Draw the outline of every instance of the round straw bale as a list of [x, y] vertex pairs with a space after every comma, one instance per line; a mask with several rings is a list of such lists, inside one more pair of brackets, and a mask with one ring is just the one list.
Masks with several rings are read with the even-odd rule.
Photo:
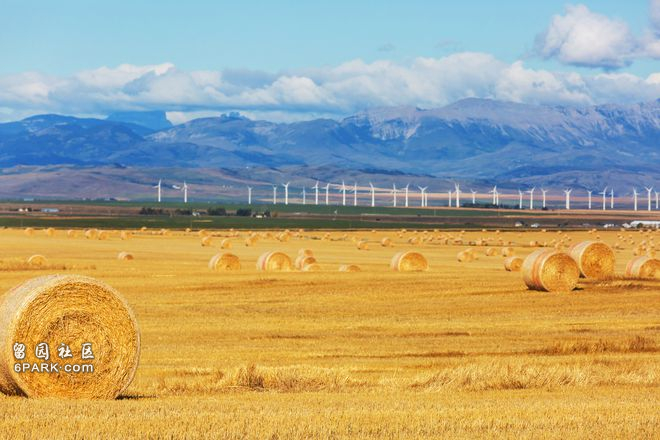
[[212, 237], [210, 236], [203, 236], [201, 240], [201, 245], [202, 247], [206, 247], [211, 246], [212, 242]]
[[225, 271], [232, 270], [240, 270], [241, 266], [239, 257], [233, 254], [229, 253], [218, 253], [211, 258], [208, 265], [210, 269], [215, 270], [221, 270]]
[[360, 272], [361, 268], [357, 265], [353, 264], [347, 264], [345, 265], [340, 265], [339, 267], [339, 271], [342, 272]]
[[389, 247], [392, 246], [392, 240], [388, 237], [383, 237], [380, 242], [381, 246], [385, 247]]
[[104, 240], [108, 239], [109, 235], [110, 234], [106, 231], [98, 231], [97, 238], [99, 240]]
[[512, 256], [516, 253], [515, 252], [514, 248], [510, 247], [505, 247], [501, 249], [501, 252], [502, 256], [507, 257]]
[[475, 258], [474, 253], [469, 250], [462, 250], [464, 251], [460, 251], [457, 255], [457, 260], [460, 262], [470, 262], [474, 260]]
[[507, 271], [520, 271], [523, 263], [523, 259], [519, 257], [513, 256], [511, 256], [504, 259], [504, 266]]
[[357, 249], [360, 250], [368, 250], [369, 248], [367, 241], [363, 240], [359, 240], [357, 244]]
[[123, 240], [128, 240], [132, 238], [132, 233], [129, 231], [121, 231], [120, 234], [120, 239]]
[[529, 246], [532, 247], [539, 247], [539, 242], [535, 240], [533, 240], [529, 242]]
[[[74, 275], [50, 275], [30, 280], [9, 291], [0, 302], [0, 390], [6, 394], [33, 397], [77, 398], [84, 399], [113, 399], [125, 390], [132, 380], [138, 364], [140, 345], [140, 334], [135, 318], [129, 306], [117, 291], [95, 279]], [[16, 348], [22, 348], [23, 355], [19, 365], [38, 365], [45, 362], [59, 363], [60, 370], [58, 374], [51, 374], [29, 371], [16, 372]], [[90, 365], [93, 371], [72, 373], [65, 371], [65, 365], [82, 365]], [[66, 343], [73, 357], [60, 358], [58, 349]], [[40, 353], [41, 357], [37, 359], [37, 347], [43, 343], [48, 345], [48, 359]], [[81, 358], [85, 351], [86, 359]]]
[[295, 260], [294, 263], [294, 267], [300, 270], [302, 270], [303, 269], [305, 265], [316, 263], [317, 260], [312, 256], [300, 255], [298, 255]]
[[584, 241], [571, 248], [570, 253], [571, 257], [577, 262], [581, 277], [600, 279], [611, 277], [614, 275], [615, 263], [615, 255], [610, 246], [602, 242], [594, 241]]
[[485, 252], [486, 255], [489, 256], [495, 256], [499, 253], [498, 252], [496, 248], [487, 248]]
[[576, 287], [579, 277], [579, 269], [577, 264], [568, 254], [549, 249], [540, 249], [530, 254], [524, 259], [522, 269], [523, 275], [523, 279], [529, 289], [547, 291], [551, 292], [556, 291], [571, 291]]
[[408, 239], [408, 243], [412, 245], [416, 245], [419, 244], [419, 238], [417, 237], [411, 237]]
[[264, 271], [289, 271], [294, 267], [291, 260], [285, 253], [274, 251], [263, 253], [260, 257], [259, 257], [256, 264], [256, 269]]
[[31, 266], [42, 266], [46, 264], [47, 264], [47, 260], [44, 256], [39, 254], [35, 254], [35, 255], [30, 256], [27, 261], [27, 263]]
[[89, 229], [85, 230], [84, 234], [86, 239], [96, 239], [98, 235], [98, 230], [93, 228], [91, 229]]
[[55, 229], [51, 227], [45, 229], [45, 234], [49, 237], [53, 237], [55, 234]]
[[393, 270], [402, 272], [415, 271], [426, 271], [429, 267], [428, 263], [425, 257], [420, 253], [412, 251], [403, 251], [405, 252], [400, 252], [394, 255], [390, 263], [390, 268]]
[[625, 275], [628, 277], [652, 279], [660, 279], [660, 260], [646, 256], [639, 256], [629, 261], [626, 267]]
[[28, 227], [24, 229], [24, 234], [27, 236], [33, 236], [34, 234], [34, 229], [30, 227]]
[[118, 254], [118, 260], [123, 260], [127, 261], [135, 259], [134, 258], [132, 254], [128, 252], [124, 251], [123, 251]]
[[301, 248], [298, 252], [298, 256], [314, 256], [313, 253], [314, 252], [310, 249]]
[[319, 271], [321, 270], [321, 266], [317, 263], [309, 263], [311, 264], [307, 264], [302, 267], [302, 271], [305, 272]]
[[258, 237], [256, 236], [250, 236], [245, 239], [245, 246], [249, 247], [254, 246], [257, 242], [258, 241]]
[[208, 235], [210, 233], [205, 229], [200, 229], [198, 232], [198, 236], [200, 237], [204, 237]]
[[232, 245], [231, 241], [228, 239], [223, 239], [220, 243], [220, 248], [223, 249], [231, 249]]
[[77, 231], [72, 229], [68, 229], [66, 233], [67, 237], [71, 238], [75, 238], [77, 235]]

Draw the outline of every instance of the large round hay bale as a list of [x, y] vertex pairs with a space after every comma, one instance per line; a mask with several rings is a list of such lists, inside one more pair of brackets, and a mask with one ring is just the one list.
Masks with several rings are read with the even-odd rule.
[[220, 249], [231, 249], [232, 245], [231, 240], [230, 240], [226, 238], [220, 241]]
[[257, 242], [258, 241], [258, 237], [256, 236], [250, 236], [245, 239], [245, 245], [246, 247], [250, 247], [254, 246]]
[[[113, 399], [125, 390], [132, 380], [138, 364], [140, 345], [139, 329], [131, 309], [118, 292], [97, 280], [91, 278], [73, 275], [50, 275], [30, 280], [8, 292], [0, 302], [0, 390], [6, 394], [40, 397], [95, 399]], [[59, 373], [50, 373], [31, 371], [32, 366], [50, 362], [58, 363]], [[75, 368], [86, 368], [79, 371]]]
[[218, 253], [211, 258], [209, 262], [208, 267], [213, 270], [220, 270], [224, 271], [233, 270], [240, 270], [241, 266], [239, 257], [233, 254], [229, 253]]
[[303, 272], [314, 272], [319, 271], [321, 270], [321, 266], [317, 263], [311, 263], [303, 266], [302, 269]]
[[504, 266], [507, 271], [516, 271], [514, 272], [520, 271], [523, 263], [523, 259], [519, 257], [513, 256], [505, 258], [504, 262]]
[[105, 231], [101, 230], [103, 231], [98, 231], [97, 237], [95, 237], [99, 240], [105, 240], [109, 238], [109, 233], [106, 231]]
[[294, 267], [300, 270], [302, 270], [303, 269], [305, 265], [316, 263], [317, 261], [313, 256], [299, 255], [295, 259], [294, 263]]
[[338, 270], [341, 272], [360, 272], [361, 268], [357, 265], [353, 264], [348, 264], [344, 265], [340, 265]]
[[383, 237], [380, 242], [381, 246], [386, 247], [391, 247], [392, 245], [392, 240], [388, 237]]
[[298, 256], [308, 256], [313, 257], [314, 255], [313, 251], [311, 249], [301, 248], [298, 252]]
[[515, 255], [515, 251], [513, 247], [503, 247], [501, 250], [501, 252], [502, 256], [507, 257], [509, 257]]
[[134, 259], [134, 257], [131, 253], [124, 251], [123, 251], [118, 254], [117, 259], [120, 260], [125, 261], [129, 261]]
[[34, 235], [34, 229], [30, 227], [28, 227], [24, 229], [24, 233], [25, 235], [30, 237]]
[[495, 248], [487, 248], [485, 252], [486, 256], [495, 256], [498, 254], [498, 250]]
[[120, 239], [123, 240], [128, 240], [132, 238], [132, 233], [129, 231], [121, 231], [120, 234]]
[[396, 254], [391, 258], [390, 267], [393, 270], [402, 272], [417, 271], [426, 271], [429, 267], [428, 262], [422, 254], [414, 251], [404, 251]]
[[471, 250], [467, 249], [466, 250], [460, 251], [457, 255], [457, 260], [460, 262], [470, 262], [475, 260], [475, 255]]
[[45, 234], [49, 237], [53, 237], [55, 234], [55, 229], [51, 227], [45, 229]]
[[360, 250], [367, 250], [369, 249], [368, 242], [365, 240], [361, 240], [357, 242], [357, 249]]
[[206, 247], [211, 246], [212, 242], [212, 237], [210, 236], [203, 236], [201, 240], [201, 245], [202, 247]]
[[72, 229], [68, 229], [66, 233], [67, 237], [71, 238], [75, 238], [77, 235], [77, 231]]
[[639, 256], [629, 261], [627, 265], [625, 274], [627, 277], [651, 279], [660, 279], [660, 260], [646, 256]]
[[256, 269], [264, 271], [290, 271], [293, 267], [292, 262], [288, 255], [281, 252], [271, 251], [263, 254], [259, 257], [256, 264]]
[[34, 266], [38, 267], [43, 266], [47, 264], [47, 260], [44, 256], [39, 254], [35, 254], [35, 255], [30, 256], [27, 261], [27, 262], [30, 266]]
[[86, 239], [96, 239], [98, 234], [98, 230], [96, 229], [86, 229], [84, 233]]
[[571, 248], [570, 253], [571, 257], [576, 261], [582, 277], [600, 279], [613, 277], [615, 268], [615, 255], [610, 246], [602, 242], [594, 241], [584, 241]]
[[522, 269], [524, 282], [530, 289], [547, 291], [551, 292], [556, 291], [571, 291], [576, 287], [579, 277], [579, 269], [576, 262], [568, 254], [549, 249], [540, 249], [527, 256], [523, 262]]

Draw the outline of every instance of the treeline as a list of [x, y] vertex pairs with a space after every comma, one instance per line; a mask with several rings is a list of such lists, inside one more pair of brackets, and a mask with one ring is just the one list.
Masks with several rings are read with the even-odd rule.
[[142, 207], [139, 212], [140, 215], [149, 215], [153, 216], [164, 215], [173, 216], [171, 215], [182, 216], [205, 215], [212, 216], [229, 216], [250, 217], [257, 214], [261, 215], [264, 217], [270, 217], [270, 212], [268, 211], [261, 213], [253, 213], [252, 209], [246, 208], [240, 208], [233, 212], [229, 212], [225, 207], [219, 206], [214, 207], [210, 207], [205, 210], [182, 209], [168, 210], [160, 208], [148, 207]]

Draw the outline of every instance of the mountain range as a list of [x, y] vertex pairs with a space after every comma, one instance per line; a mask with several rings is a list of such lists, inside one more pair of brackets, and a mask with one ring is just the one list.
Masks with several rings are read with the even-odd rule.
[[415, 184], [445, 185], [454, 180], [474, 185], [514, 188], [533, 186], [590, 188], [619, 187], [622, 193], [644, 185], [660, 186], [660, 100], [630, 105], [604, 105], [583, 107], [539, 106], [482, 99], [466, 99], [436, 110], [407, 107], [374, 108], [339, 120], [323, 119], [286, 123], [252, 120], [235, 113], [172, 125], [162, 112], [119, 112], [102, 119], [54, 115], [38, 115], [19, 121], [0, 124], [0, 197], [47, 196], [140, 198], [152, 193], [151, 187], [160, 177], [174, 181], [185, 180], [198, 187], [198, 196], [218, 197], [218, 187], [225, 189], [230, 197], [246, 183], [261, 185], [290, 180], [305, 186], [317, 179], [324, 181], [373, 182], [383, 186]]

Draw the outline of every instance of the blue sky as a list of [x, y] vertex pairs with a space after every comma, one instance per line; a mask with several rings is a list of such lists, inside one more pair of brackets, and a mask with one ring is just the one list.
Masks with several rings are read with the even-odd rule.
[[[443, 105], [456, 98], [478, 96], [534, 103], [597, 103], [605, 101], [633, 102], [658, 98], [653, 75], [660, 72], [660, 17], [654, 23], [649, 9], [660, 6], [658, 0], [564, 2], [551, 0], [537, 1], [325, 1], [305, 2], [283, 1], [111, 1], [29, 1], [3, 0], [0, 10], [0, 119], [8, 119], [43, 110], [82, 114], [100, 114], [115, 110], [164, 108], [179, 115], [231, 110], [283, 118], [346, 114], [373, 105]], [[436, 76], [461, 76], [460, 67], [503, 69], [500, 78], [475, 78], [473, 83], [439, 83], [433, 99], [421, 99], [425, 76], [434, 83]], [[512, 93], [516, 85], [500, 84], [506, 75], [533, 75], [528, 84], [548, 84], [555, 88], [530, 95]], [[80, 82], [79, 74], [105, 68], [108, 76], [121, 65], [135, 66], [131, 74], [119, 72], [113, 81]], [[588, 38], [594, 24], [604, 37], [617, 36], [590, 54]], [[400, 100], [393, 94], [382, 100], [373, 84], [380, 83], [403, 87]], [[350, 102], [346, 74], [356, 87], [363, 86], [354, 103]], [[163, 86], [177, 87], [189, 92], [165, 97]], [[456, 57], [461, 54], [479, 54], [493, 58], [472, 64], [474, 58]], [[543, 81], [539, 72], [554, 74], [567, 90], [560, 90], [549, 76]], [[419, 67], [419, 60], [448, 60], [431, 68]], [[586, 84], [581, 91], [572, 75], [578, 75]], [[558, 34], [560, 42], [543, 37]], [[364, 88], [371, 89], [374, 96], [365, 96]], [[522, 63], [522, 74], [514, 68]]]

